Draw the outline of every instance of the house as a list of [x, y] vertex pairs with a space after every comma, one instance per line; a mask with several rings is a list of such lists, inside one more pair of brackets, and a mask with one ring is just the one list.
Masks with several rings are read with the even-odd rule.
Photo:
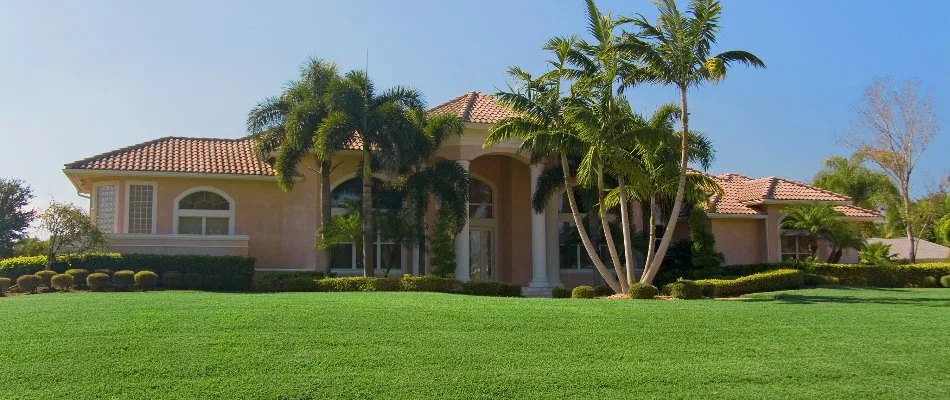
[[[916, 262], [920, 263], [933, 262], [945, 262], [950, 260], [950, 248], [923, 239], [915, 238], [916, 254]], [[901, 238], [871, 238], [867, 239], [867, 244], [880, 243], [890, 245], [891, 253], [898, 260], [909, 260], [910, 250], [910, 241], [905, 237]], [[857, 263], [859, 259], [857, 251], [850, 249], [843, 253], [841, 262], [846, 263]]]
[[[64, 172], [79, 193], [89, 195], [91, 213], [99, 227], [110, 234], [112, 251], [131, 253], [242, 255], [255, 256], [258, 270], [324, 270], [323, 260], [314, 249], [321, 223], [318, 217], [320, 179], [312, 160], [300, 166], [295, 190], [286, 193], [277, 187], [274, 168], [254, 157], [251, 140], [167, 137], [104, 153], [65, 165]], [[563, 197], [551, 201], [543, 213], [533, 213], [530, 201], [534, 183], [544, 168], [517, 151], [520, 143], [506, 142], [487, 149], [482, 147], [492, 123], [512, 113], [485, 94], [472, 91], [431, 109], [431, 113], [454, 113], [465, 121], [464, 136], [450, 139], [439, 149], [438, 157], [459, 162], [471, 174], [470, 220], [456, 240], [457, 276], [462, 279], [488, 279], [519, 284], [540, 292], [554, 286], [596, 283], [598, 275], [589, 265], [583, 247], [571, 238], [577, 233]], [[729, 263], [768, 262], [802, 256], [796, 236], [785, 236], [779, 227], [782, 207], [801, 201], [831, 201], [854, 221], [873, 221], [878, 214], [851, 205], [847, 197], [780, 178], [751, 179], [734, 173], [714, 176], [726, 191], [711, 200], [708, 212], [719, 247]], [[331, 176], [333, 213], [343, 212], [341, 202], [360, 196], [354, 173], [360, 157], [357, 146], [333, 155], [334, 170]], [[391, 274], [425, 273], [417, 268], [417, 251], [401, 248], [380, 237], [376, 243], [376, 269], [392, 268]], [[332, 271], [341, 275], [362, 273], [352, 244], [332, 248], [330, 259]], [[643, 230], [639, 207], [634, 208], [635, 230]]]

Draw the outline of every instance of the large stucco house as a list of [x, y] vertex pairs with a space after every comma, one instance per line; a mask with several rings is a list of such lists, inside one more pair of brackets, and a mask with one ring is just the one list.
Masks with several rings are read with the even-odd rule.
[[[112, 251], [133, 253], [241, 255], [256, 257], [258, 270], [324, 270], [323, 260], [314, 249], [321, 224], [319, 217], [319, 176], [314, 165], [301, 165], [295, 190], [286, 193], [277, 187], [274, 168], [254, 156], [249, 138], [225, 139], [166, 137], [104, 153], [67, 164], [63, 170], [79, 193], [89, 196], [91, 213], [99, 227], [110, 234]], [[529, 205], [535, 179], [544, 169], [517, 152], [518, 143], [505, 143], [486, 149], [482, 147], [491, 124], [511, 112], [482, 93], [470, 92], [431, 109], [431, 113], [453, 113], [465, 120], [464, 136], [446, 141], [437, 156], [460, 163], [472, 176], [469, 224], [456, 239], [457, 276], [462, 279], [489, 279], [518, 284], [540, 292], [554, 286], [597, 282], [598, 278], [573, 237], [573, 222], [562, 199], [552, 200], [544, 212], [536, 215]], [[781, 178], [754, 179], [734, 174], [713, 175], [725, 192], [712, 198], [707, 208], [717, 245], [729, 264], [772, 262], [800, 256], [805, 248], [796, 235], [779, 229], [783, 207], [799, 201], [832, 201], [853, 221], [875, 221], [878, 214], [852, 205], [847, 197]], [[335, 153], [331, 183], [335, 208], [343, 200], [360, 194], [353, 180], [359, 155], [356, 149]], [[419, 254], [391, 245], [383, 237], [376, 245], [378, 268], [393, 267], [393, 274], [420, 274], [416, 267]], [[331, 269], [340, 275], [361, 273], [353, 246], [340, 246], [331, 252]], [[644, 228], [634, 209], [635, 230]]]

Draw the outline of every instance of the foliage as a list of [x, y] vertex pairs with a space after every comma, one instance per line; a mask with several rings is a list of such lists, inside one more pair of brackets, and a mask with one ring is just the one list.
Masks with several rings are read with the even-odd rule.
[[46, 268], [51, 269], [57, 255], [64, 251], [68, 250], [74, 253], [82, 253], [104, 249], [108, 242], [107, 237], [93, 222], [89, 215], [82, 209], [72, 204], [53, 202], [40, 214], [40, 228], [47, 232], [49, 236], [49, 252], [47, 253]]
[[646, 283], [638, 282], [631, 285], [629, 289], [629, 295], [631, 299], [654, 299], [659, 293], [659, 289], [652, 285]]
[[715, 297], [733, 297], [751, 293], [794, 289], [798, 289], [803, 287], [805, 283], [805, 275], [801, 270], [793, 269], [781, 269], [773, 271], [750, 275], [731, 280], [717, 279], [712, 279], [698, 282], [712, 284]]
[[552, 288], [552, 298], [570, 298], [572, 294], [571, 290], [566, 288], [566, 287], [561, 286], [557, 286], [557, 287]]
[[184, 289], [191, 290], [198, 290], [202, 288], [202, 284], [203, 278], [201, 274], [195, 273], [185, 273], [182, 277], [182, 281]]
[[254, 291], [267, 292], [274, 292], [291, 291], [291, 287], [288, 284], [289, 281], [298, 281], [292, 285], [303, 285], [299, 282], [305, 280], [311, 282], [324, 277], [323, 273], [313, 272], [258, 272], [253, 274], [251, 287]]
[[405, 291], [428, 292], [454, 293], [460, 291], [460, 282], [454, 279], [437, 276], [415, 276], [407, 274], [402, 277], [400, 284], [401, 290]]
[[950, 213], [943, 215], [934, 225], [935, 240], [940, 244], [946, 246], [950, 246]]
[[861, 264], [876, 265], [889, 265], [893, 264], [894, 260], [898, 255], [891, 253], [891, 245], [882, 242], [868, 243], [863, 250], [858, 251], [859, 261]]
[[935, 288], [940, 286], [937, 278], [933, 276], [925, 276], [922, 281], [921, 287]]
[[114, 273], [112, 277], [113, 279], [113, 283], [121, 290], [129, 290], [135, 282], [135, 271], [129, 270], [119, 270]]
[[75, 279], [72, 275], [64, 274], [56, 274], [51, 278], [50, 282], [52, 288], [62, 291], [67, 291], [71, 289], [74, 285]]
[[85, 284], [86, 278], [90, 272], [84, 269], [68, 269], [63, 273], [73, 276], [75, 281], [81, 284]]
[[162, 286], [167, 289], [181, 289], [184, 285], [182, 272], [177, 271], [167, 271], [162, 274], [161, 279]]
[[100, 268], [93, 270], [94, 273], [98, 273], [105, 274], [111, 276], [113, 272], [111, 269], [107, 268]]
[[846, 195], [851, 198], [855, 205], [873, 210], [881, 210], [898, 202], [899, 192], [887, 175], [881, 172], [872, 170], [864, 165], [867, 160], [862, 154], [856, 153], [849, 158], [838, 156], [831, 156], [824, 161], [824, 166], [814, 175], [813, 186]]
[[[204, 275], [217, 274], [227, 277], [235, 275], [249, 275], [253, 273], [255, 260], [249, 257], [237, 256], [175, 255], [102, 253], [98, 254], [89, 253], [85, 254], [62, 254], [57, 256], [51, 270], [58, 272], [64, 272], [69, 269], [79, 268], [89, 270], [103, 269], [108, 270], [124, 269], [128, 266], [134, 266], [139, 269], [145, 269], [153, 271], [161, 275], [167, 271], [192, 272]], [[44, 267], [46, 263], [46, 257], [23, 257], [0, 260], [0, 275], [12, 278], [35, 271]]]
[[317, 280], [315, 288], [317, 291], [328, 292], [367, 292], [390, 291], [397, 291], [401, 290], [400, 279], [395, 278], [357, 277], [334, 277], [332, 278], [325, 278]]
[[833, 246], [826, 261], [830, 263], [837, 263], [845, 248], [863, 249], [865, 242], [856, 228], [841, 219], [845, 215], [835, 209], [832, 203], [812, 203], [808, 204], [799, 204], [786, 207], [785, 212], [787, 216], [782, 223], [783, 228], [805, 231], [808, 235], [808, 245], [809, 253], [813, 256], [817, 254], [818, 244], [818, 239], [825, 239]]
[[594, 286], [595, 296], [596, 297], [604, 297], [611, 296], [615, 294], [617, 294], [609, 286], [605, 285], [599, 285], [595, 287]]
[[571, 294], [571, 298], [580, 299], [590, 299], [595, 298], [596, 294], [593, 287], [585, 285], [581, 285], [576, 287], [572, 289]]
[[836, 285], [840, 283], [839, 279], [835, 277], [826, 276], [817, 274], [805, 273], [804, 276], [804, 285], [807, 286], [832, 285]]
[[231, 277], [229, 289], [237, 291], [245, 291], [251, 289], [251, 278], [246, 275], [235, 275]]
[[[945, 275], [941, 277], [940, 282], [943, 287], [950, 288], [950, 275]], [[0, 288], [2, 288], [2, 285], [0, 285]]]
[[42, 280], [42, 284], [48, 287], [50, 287], [50, 283], [52, 276], [53, 276], [57, 274], [57, 272], [46, 270], [42, 270], [35, 273], [34, 274], [34, 275], [39, 276]]
[[158, 285], [159, 277], [155, 272], [146, 270], [136, 272], [133, 278], [134, 282], [138, 289], [146, 291], [155, 289]]
[[0, 296], [2, 296], [5, 291], [10, 288], [10, 287], [12, 283], [12, 279], [4, 277], [0, 277]]
[[49, 241], [31, 237], [27, 237], [17, 242], [13, 247], [13, 257], [45, 256], [49, 251]]
[[[318, 234], [323, 239], [318, 242], [316, 246], [323, 249], [328, 249], [341, 244], [347, 244], [352, 243], [358, 245], [360, 244], [362, 233], [362, 220], [359, 210], [351, 210], [347, 214], [331, 217], [329, 224], [323, 227]], [[357, 245], [357, 255], [362, 253]]]
[[484, 296], [521, 297], [521, 286], [512, 284], [508, 284], [494, 281], [473, 280], [461, 283], [460, 293], [469, 295]]
[[40, 287], [44, 280], [39, 276], [30, 274], [28, 275], [23, 275], [17, 278], [16, 282], [18, 287], [20, 291], [28, 293], [33, 293]]
[[440, 213], [436, 220], [431, 239], [431, 265], [433, 274], [445, 277], [454, 276], [455, 268], [455, 257], [454, 236], [451, 231], [447, 219], [442, 217]]
[[106, 289], [110, 283], [110, 279], [109, 275], [102, 273], [97, 272], [88, 275], [86, 279], [86, 283], [91, 290], [100, 291]]
[[25, 209], [34, 197], [32, 190], [24, 181], [18, 179], [0, 178], [0, 259], [14, 256], [15, 244], [24, 239], [28, 228], [36, 215], [34, 211]]
[[702, 287], [694, 281], [681, 279], [665, 285], [663, 291], [672, 297], [685, 300], [700, 299], [703, 297]]
[[212, 291], [216, 291], [221, 289], [223, 285], [223, 277], [220, 275], [206, 275], [203, 280], [203, 289]]

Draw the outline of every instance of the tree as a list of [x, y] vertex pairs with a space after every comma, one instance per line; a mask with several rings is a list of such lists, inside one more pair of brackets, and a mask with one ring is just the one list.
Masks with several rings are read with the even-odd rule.
[[36, 216], [35, 211], [25, 209], [34, 197], [32, 190], [24, 181], [18, 179], [0, 178], [0, 259], [13, 256], [14, 244], [25, 237], [27, 229]]
[[56, 255], [66, 251], [81, 253], [103, 249], [109, 244], [106, 236], [93, 222], [89, 215], [82, 209], [72, 204], [53, 201], [40, 215], [40, 228], [48, 233], [49, 250], [47, 254], [46, 270], [50, 269], [55, 261]]
[[[935, 116], [928, 96], [920, 94], [916, 84], [907, 82], [896, 83], [886, 78], [874, 79], [871, 86], [865, 89], [863, 101], [855, 108], [857, 116], [855, 124], [859, 132], [855, 134], [847, 141], [855, 146], [857, 153], [879, 166], [889, 177], [898, 189], [901, 197], [905, 221], [912, 221], [911, 176], [921, 156], [938, 130]], [[909, 260], [912, 264], [916, 260], [915, 237], [913, 223], [906, 223], [905, 228], [909, 246]]]
[[866, 244], [865, 248], [859, 251], [859, 261], [861, 264], [876, 265], [890, 265], [897, 256], [897, 254], [891, 253], [891, 245], [880, 242]]
[[851, 198], [855, 205], [874, 210], [884, 210], [899, 197], [898, 190], [884, 173], [872, 170], [863, 164], [867, 161], [862, 154], [857, 153], [848, 158], [837, 156], [828, 157], [824, 162], [824, 166], [816, 174], [813, 180], [813, 186], [847, 195]]
[[16, 243], [13, 248], [13, 257], [35, 256], [46, 255], [49, 251], [49, 241], [31, 237], [23, 239]]
[[829, 263], [839, 263], [845, 249], [852, 248], [860, 251], [866, 246], [866, 242], [862, 237], [857, 227], [838, 219], [838, 222], [834, 223], [827, 227], [823, 236], [831, 246], [830, 252], [826, 261]]
[[[352, 137], [352, 133], [340, 136], [320, 137], [315, 132], [329, 112], [329, 106], [326, 96], [326, 90], [332, 81], [339, 79], [335, 64], [319, 59], [311, 59], [301, 68], [299, 80], [292, 82], [280, 96], [265, 99], [259, 103], [247, 114], [247, 130], [253, 139], [255, 152], [259, 159], [266, 160], [274, 158], [274, 167], [278, 175], [278, 184], [284, 191], [293, 190], [300, 162], [309, 155], [313, 157], [319, 166], [321, 202], [319, 209], [322, 226], [328, 226], [331, 218], [331, 202], [330, 174], [332, 168], [330, 154], [318, 154], [314, 152], [315, 140], [322, 140], [321, 148], [336, 149], [343, 148]], [[325, 251], [323, 255], [325, 273], [330, 274], [329, 254]]]
[[785, 208], [786, 217], [781, 224], [783, 228], [805, 231], [808, 235], [809, 241], [808, 246], [809, 252], [812, 256], [816, 255], [818, 247], [818, 239], [825, 239], [831, 246], [830, 252], [826, 262], [835, 263], [839, 261], [844, 249], [851, 248], [862, 249], [865, 244], [856, 227], [842, 220], [844, 214], [834, 209], [834, 205], [826, 203], [814, 203], [810, 204], [799, 204]]
[[718, 0], [692, 0], [686, 16], [678, 10], [674, 0], [658, 0], [657, 4], [660, 14], [656, 24], [650, 24], [642, 14], [630, 21], [637, 31], [627, 36], [627, 47], [644, 66], [625, 79], [625, 85], [630, 86], [643, 82], [649, 82], [675, 86], [680, 91], [681, 135], [679, 174], [676, 194], [667, 229], [656, 252], [653, 262], [648, 266], [640, 281], [651, 283], [660, 266], [672, 239], [686, 188], [688, 155], [689, 115], [687, 96], [689, 88], [699, 86], [707, 82], [716, 83], [725, 78], [728, 67], [738, 63], [764, 69], [765, 64], [756, 56], [746, 51], [738, 50], [728, 51], [712, 56], [711, 50], [716, 41], [721, 10]]

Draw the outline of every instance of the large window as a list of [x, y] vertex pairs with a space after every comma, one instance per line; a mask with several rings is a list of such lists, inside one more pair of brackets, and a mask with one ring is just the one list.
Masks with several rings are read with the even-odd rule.
[[493, 191], [489, 185], [475, 178], [470, 178], [470, 185], [469, 212], [469, 217], [475, 219], [489, 219], [493, 218]]
[[[362, 181], [354, 178], [340, 184], [331, 191], [331, 199], [332, 215], [340, 216], [360, 209], [362, 194]], [[401, 270], [403, 266], [403, 255], [402, 248], [389, 239], [378, 233], [374, 245], [376, 270]], [[339, 270], [361, 270], [363, 266], [361, 257], [357, 252], [357, 247], [355, 243], [346, 243], [333, 246], [330, 250], [330, 258], [331, 268]], [[398, 196], [396, 192], [383, 189], [382, 181], [374, 179], [373, 193], [374, 201], [374, 209], [380, 210], [398, 206]]]
[[[558, 209], [558, 229], [559, 263], [561, 269], [571, 270], [578, 269], [593, 269], [593, 263], [580, 239], [566, 195], [566, 193], [559, 198]], [[606, 245], [598, 241], [600, 225], [598, 222], [596, 232], [587, 231], [593, 241], [594, 241], [601, 259], [605, 260], [608, 253]], [[586, 223], [589, 206], [575, 192], [575, 198], [579, 212]], [[616, 217], [612, 214], [608, 214], [608, 222]]]
[[805, 232], [790, 230], [782, 231], [781, 242], [781, 258], [783, 261], [794, 260], [802, 260], [812, 256], [809, 247], [810, 238]]
[[155, 191], [154, 185], [150, 184], [128, 184], [128, 205], [127, 232], [131, 234], [150, 234], [154, 232], [154, 213]]
[[105, 233], [114, 233], [116, 204], [116, 185], [97, 185], [95, 191], [94, 212], [96, 225]]
[[223, 193], [211, 188], [205, 189], [195, 189], [177, 199], [175, 213], [176, 233], [194, 235], [228, 235], [233, 234], [233, 226], [234, 212], [232, 202]]

